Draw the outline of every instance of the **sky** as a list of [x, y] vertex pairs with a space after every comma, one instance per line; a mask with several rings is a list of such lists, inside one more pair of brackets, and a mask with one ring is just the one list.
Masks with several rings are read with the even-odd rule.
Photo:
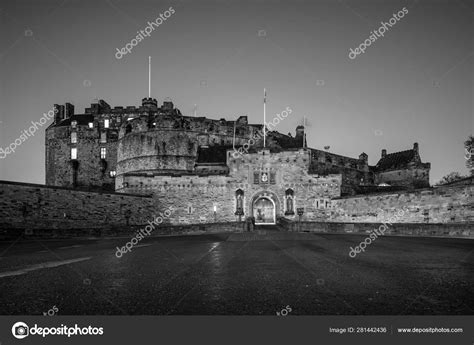
[[[148, 56], [152, 56], [151, 94], [160, 104], [168, 97], [184, 115], [196, 115], [232, 120], [247, 114], [250, 123], [263, 123], [263, 88], [267, 90], [267, 121], [289, 107], [293, 112], [277, 126], [277, 131], [293, 133], [306, 116], [308, 146], [319, 149], [330, 146], [329, 152], [357, 158], [363, 151], [369, 155], [369, 164], [376, 165], [384, 148], [389, 153], [410, 149], [418, 141], [422, 160], [431, 163], [431, 184], [454, 170], [466, 175], [464, 141], [474, 133], [473, 106], [473, 3], [467, 0], [370, 1], [348, 0], [323, 1], [231, 0], [127, 1], [111, 0], [84, 1], [68, 0], [4, 0], [0, 9], [1, 54], [0, 75], [0, 148], [7, 147], [56, 103], [72, 102], [78, 114], [97, 99], [103, 99], [112, 106], [141, 105], [141, 99], [148, 95]], [[45, 183], [44, 132], [51, 120], [0, 161], [0, 179], [41, 184]], [[117, 60], [116, 53], [170, 7], [175, 11], [129, 52]], [[350, 49], [356, 48], [405, 6], [408, 12], [365, 49], [353, 59], [349, 58]]]

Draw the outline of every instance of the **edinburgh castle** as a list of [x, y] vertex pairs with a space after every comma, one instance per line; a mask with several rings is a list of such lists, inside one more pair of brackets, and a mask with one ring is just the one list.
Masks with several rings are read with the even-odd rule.
[[[417, 142], [410, 150], [389, 154], [384, 149], [378, 163], [374, 166], [368, 165], [368, 156], [362, 152], [357, 159], [307, 147], [304, 126], [298, 126], [294, 136], [269, 130], [271, 125], [267, 124], [264, 143], [261, 124], [249, 124], [246, 116], [239, 117], [236, 121], [216, 120], [200, 117], [183, 116], [171, 101], [165, 101], [160, 108], [155, 98], [144, 98], [140, 107], [110, 107], [103, 99], [86, 109], [84, 114], [75, 114], [73, 104], [55, 105], [56, 113], [55, 121], [46, 131], [46, 185], [93, 190], [115, 191], [121, 193], [151, 195], [165, 205], [175, 206], [175, 223], [192, 223], [222, 221], [237, 221], [249, 216], [254, 216], [258, 224], [275, 224], [280, 216], [292, 219], [299, 216], [308, 221], [329, 214], [334, 207], [333, 198], [382, 191], [400, 191], [428, 187], [430, 164], [421, 162]], [[237, 150], [247, 143], [246, 151]]]

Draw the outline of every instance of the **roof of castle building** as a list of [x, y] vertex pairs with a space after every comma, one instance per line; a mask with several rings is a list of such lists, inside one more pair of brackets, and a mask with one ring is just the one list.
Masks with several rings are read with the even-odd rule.
[[93, 122], [94, 120], [94, 115], [90, 114], [80, 114], [76, 115], [72, 115], [71, 117], [64, 119], [60, 122], [55, 125], [56, 126], [70, 126], [72, 121], [76, 121], [78, 126], [79, 125], [88, 125], [89, 122]]
[[411, 149], [410, 150], [402, 151], [389, 154], [379, 160], [375, 167], [377, 171], [392, 169], [402, 169], [407, 168], [408, 164], [414, 161], [416, 156], [415, 154], [415, 150]]
[[226, 154], [227, 150], [234, 148], [232, 145], [217, 145], [215, 146], [202, 146], [198, 148], [198, 152], [197, 163], [221, 163], [226, 164]]
[[302, 138], [297, 138], [282, 134], [278, 132], [274, 131], [269, 133], [269, 137], [274, 140], [279, 147], [283, 149], [298, 148], [299, 148], [303, 147], [303, 143]]

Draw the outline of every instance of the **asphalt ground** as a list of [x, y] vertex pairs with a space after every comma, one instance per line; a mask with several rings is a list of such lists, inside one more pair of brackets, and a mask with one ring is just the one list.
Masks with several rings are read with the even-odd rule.
[[358, 245], [366, 236], [348, 234], [268, 233], [223, 234], [148, 238], [120, 258], [116, 257], [117, 246], [123, 247], [129, 238], [49, 240], [19, 240], [0, 243], [0, 315], [41, 315], [48, 312], [66, 315], [274, 315], [281, 312], [285, 315], [474, 315], [474, 240], [445, 238], [380, 237], [354, 258], [349, 257], [349, 248]]

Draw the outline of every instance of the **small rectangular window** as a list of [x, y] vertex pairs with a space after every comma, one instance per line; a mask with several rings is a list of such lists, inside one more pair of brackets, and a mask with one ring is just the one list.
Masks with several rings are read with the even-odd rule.
[[106, 143], [107, 141], [107, 134], [106, 132], [102, 132], [101, 134], [100, 141], [102, 143]]
[[259, 172], [254, 172], [254, 184], [259, 184], [260, 176]]
[[71, 159], [75, 160], [76, 158], [77, 160], [77, 148], [71, 148]]
[[77, 126], [77, 121], [73, 120], [75, 121], [71, 121], [71, 126], [72, 128], [76, 128]]
[[71, 132], [71, 143], [77, 143], [77, 132]]
[[93, 128], [94, 126], [93, 122], [89, 122], [88, 124], [89, 128]]
[[100, 155], [101, 159], [106, 159], [106, 148], [101, 148], [100, 151]]
[[104, 126], [105, 128], [109, 128], [110, 122], [110, 120], [109, 119], [105, 119], [104, 122]]

